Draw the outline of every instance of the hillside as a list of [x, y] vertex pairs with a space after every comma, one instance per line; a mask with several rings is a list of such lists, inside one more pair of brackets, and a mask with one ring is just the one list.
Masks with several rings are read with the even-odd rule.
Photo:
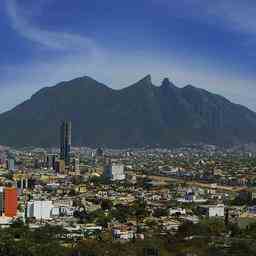
[[79, 78], [41, 89], [28, 100], [9, 111], [0, 115], [0, 144], [14, 146], [55, 146], [59, 144], [59, 127], [62, 120], [71, 120], [73, 128], [72, 140], [74, 145], [81, 145], [94, 146], [103, 145], [116, 148], [149, 146], [170, 146], [191, 143], [205, 143], [221, 145], [231, 145], [256, 141], [256, 114], [245, 107], [232, 103], [223, 97], [189, 85], [182, 88], [177, 87], [166, 78], [160, 87], [152, 84], [150, 76], [147, 76], [138, 82], [121, 90], [114, 90], [88, 77]]

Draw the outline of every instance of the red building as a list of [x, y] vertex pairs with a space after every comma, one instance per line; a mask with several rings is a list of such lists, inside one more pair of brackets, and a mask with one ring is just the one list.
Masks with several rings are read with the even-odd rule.
[[4, 188], [4, 210], [5, 216], [10, 217], [15, 217], [17, 213], [18, 200], [17, 199], [17, 192], [16, 188], [11, 188], [8, 187]]

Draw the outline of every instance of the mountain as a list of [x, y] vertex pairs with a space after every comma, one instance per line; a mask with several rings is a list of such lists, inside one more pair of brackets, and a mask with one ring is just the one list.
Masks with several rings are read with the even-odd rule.
[[119, 148], [124, 147], [157, 146], [170, 146], [195, 143], [204, 143], [220, 145], [233, 145], [252, 142], [256, 142], [256, 113], [240, 105], [232, 103], [223, 97], [189, 85], [182, 88], [178, 88], [166, 78], [160, 87], [153, 85], [149, 75], [136, 83], [121, 90], [115, 90], [88, 77], [82, 77], [66, 82], [62, 82], [54, 86], [41, 89], [28, 100], [9, 111], [0, 115], [0, 144], [14, 146], [55, 146], [59, 144], [59, 128], [62, 120], [72, 120], [72, 137], [73, 145], [82, 145], [95, 146], [102, 145]]

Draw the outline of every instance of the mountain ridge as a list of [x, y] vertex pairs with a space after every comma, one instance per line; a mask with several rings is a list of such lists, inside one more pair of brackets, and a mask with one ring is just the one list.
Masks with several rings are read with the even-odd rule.
[[161, 86], [155, 86], [152, 82], [151, 76], [147, 75], [137, 82], [122, 89], [114, 89], [87, 76], [76, 78], [69, 81], [63, 81], [51, 87], [45, 87], [37, 92], [29, 99], [12, 109], [0, 115], [0, 144], [11, 146], [58, 146], [59, 125], [62, 120], [71, 120], [73, 124], [73, 144], [79, 146], [86, 145], [91, 146], [104, 145], [117, 148], [127, 147], [156, 146], [173, 146], [192, 143], [206, 143], [220, 145], [235, 145], [241, 143], [247, 143], [256, 141], [254, 133], [256, 129], [256, 113], [243, 106], [233, 103], [222, 96], [190, 85], [181, 88], [172, 83], [168, 78], [164, 78]]

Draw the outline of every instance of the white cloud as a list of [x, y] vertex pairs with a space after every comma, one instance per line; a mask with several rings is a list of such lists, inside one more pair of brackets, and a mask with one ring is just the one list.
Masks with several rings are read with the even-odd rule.
[[42, 29], [36, 26], [25, 17], [23, 13], [16, 0], [6, 0], [7, 14], [8, 14], [12, 28], [17, 31], [20, 35], [29, 40], [39, 44], [42, 46], [57, 50], [69, 51], [70, 52], [86, 51], [90, 54], [97, 56], [99, 50], [93, 40], [84, 36], [79, 35], [70, 33], [56, 31], [54, 32]]
[[[28, 98], [36, 91], [45, 86], [50, 86], [64, 80], [68, 80], [79, 76], [88, 75], [115, 88], [121, 88], [133, 83], [148, 73], [152, 74], [153, 80], [156, 84], [160, 83], [162, 78], [168, 76], [178, 85], [183, 86], [189, 83], [223, 95], [235, 102], [246, 105], [255, 110], [256, 110], [256, 96], [247, 92], [254, 91], [255, 80], [251, 79], [246, 80], [239, 74], [234, 74], [226, 73], [217, 69], [210, 64], [197, 58], [190, 58], [190, 62], [185, 58], [175, 51], [166, 53], [164, 57], [156, 53], [148, 52], [137, 53], [133, 52], [116, 53], [112, 50], [105, 51], [101, 48], [97, 47], [94, 41], [83, 36], [62, 32], [54, 32], [42, 29], [36, 26], [34, 22], [29, 22], [27, 18], [17, 4], [16, 0], [7, 0], [7, 8], [12, 26], [21, 36], [38, 44], [51, 49], [63, 51], [63, 56], [56, 58], [50, 58], [45, 62], [33, 59], [27, 64], [5, 67], [1, 72], [8, 74], [16, 74], [5, 78], [1, 77], [1, 92], [0, 96], [1, 104], [0, 112], [7, 110]], [[224, 12], [217, 8], [211, 9], [211, 5], [207, 4], [203, 4], [201, 0], [193, 1], [179, 0], [186, 4], [190, 3], [194, 16], [197, 12], [203, 16], [206, 10], [216, 17], [216, 15], [224, 16]], [[252, 24], [248, 22], [247, 26], [237, 25], [242, 31], [252, 30]], [[238, 24], [242, 23], [240, 19], [227, 18], [234, 23]]]
[[238, 32], [249, 35], [256, 36], [256, 22], [255, 18], [256, 8], [256, 2], [249, 0], [216, 0], [212, 1], [204, 0], [177, 0], [173, 1], [167, 0], [151, 0], [154, 4], [167, 6], [169, 11], [171, 14], [181, 18], [191, 18], [199, 20], [207, 24], [215, 25], [220, 26], [228, 30]]

